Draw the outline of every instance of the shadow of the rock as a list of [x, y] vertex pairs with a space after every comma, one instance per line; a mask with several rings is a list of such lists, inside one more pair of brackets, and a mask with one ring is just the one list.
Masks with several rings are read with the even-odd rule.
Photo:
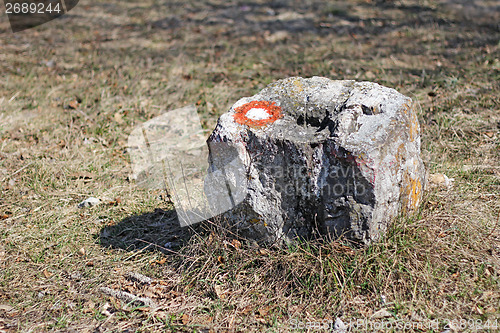
[[118, 223], [114, 225], [104, 227], [97, 236], [99, 238], [101, 246], [127, 250], [127, 251], [148, 250], [158, 250], [167, 254], [172, 254], [174, 250], [179, 248], [189, 240], [193, 235], [203, 233], [203, 228], [199, 225], [195, 227], [181, 227], [175, 210], [164, 210], [159, 208], [154, 211], [138, 215], [134, 215], [127, 217]]

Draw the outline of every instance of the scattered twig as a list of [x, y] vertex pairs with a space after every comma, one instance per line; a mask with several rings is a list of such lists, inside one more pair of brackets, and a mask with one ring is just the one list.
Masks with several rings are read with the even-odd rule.
[[2, 179], [2, 182], [14, 176], [31, 165], [35, 163], [36, 162], [31, 162], [26, 165], [22, 167], [10, 175], [7, 176]]
[[130, 293], [119, 290], [115, 290], [107, 287], [101, 287], [100, 290], [103, 293], [107, 295], [131, 304], [137, 304], [152, 307], [156, 306], [155, 305], [155, 303], [150, 298], [146, 297], [139, 297]]
[[15, 100], [17, 96], [22, 92], [20, 91], [16, 92], [9, 100], [8, 103], [10, 103], [14, 100]]
[[153, 281], [154, 280], [150, 278], [139, 273], [134, 272], [130, 272], [125, 275], [125, 278], [128, 278], [126, 279], [136, 282], [146, 285], [147, 285], [151, 284]]

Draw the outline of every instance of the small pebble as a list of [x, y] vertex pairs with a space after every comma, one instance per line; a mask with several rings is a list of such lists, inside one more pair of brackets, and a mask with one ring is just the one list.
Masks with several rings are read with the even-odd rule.
[[88, 207], [95, 206], [101, 203], [101, 200], [97, 198], [93, 197], [90, 197], [86, 199], [78, 204], [79, 209], [80, 208], [84, 208]]

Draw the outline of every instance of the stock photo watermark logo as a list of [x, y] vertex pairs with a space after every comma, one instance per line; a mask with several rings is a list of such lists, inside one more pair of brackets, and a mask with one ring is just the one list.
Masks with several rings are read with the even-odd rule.
[[[227, 155], [228, 146], [224, 143], [210, 145], [211, 155], [206, 140], [209, 133], [203, 130], [195, 106], [188, 106], [183, 108], [169, 111], [142, 124], [134, 129], [128, 139], [128, 149], [131, 157], [133, 176], [138, 186], [149, 189], [166, 189], [171, 196], [181, 226], [186, 226], [194, 224], [228, 211], [244, 200], [246, 193], [247, 182], [245, 177], [246, 171], [243, 165], [235, 155]], [[220, 160], [224, 167], [211, 172], [209, 162], [209, 156]]]
[[371, 191], [365, 184], [359, 181], [359, 166], [343, 167], [333, 165], [327, 170], [325, 169], [317, 181], [313, 182], [311, 177], [304, 177], [309, 172], [306, 166], [266, 165], [244, 162], [238, 151], [231, 143], [211, 141], [208, 146], [207, 139], [210, 133], [203, 129], [196, 108], [191, 105], [183, 108], [169, 111], [138, 126], [130, 133], [128, 140], [128, 150], [130, 154], [132, 166], [132, 176], [138, 186], [147, 189], [165, 189], [173, 201], [181, 227], [191, 225], [227, 212], [245, 200], [247, 193], [251, 168], [260, 169], [274, 180], [273, 188], [283, 197], [295, 197], [298, 193], [303, 199], [320, 190], [329, 197], [341, 197], [347, 195], [363, 196]]
[[424, 331], [434, 331], [440, 329], [439, 320], [410, 321], [398, 320], [385, 320], [352, 319], [342, 324], [343, 328], [341, 329], [336, 326], [336, 322], [328, 319], [320, 320], [306, 320], [290, 319], [286, 328], [292, 331], [334, 331], [336, 330], [344, 332], [348, 331], [353, 332], [396, 331], [407, 331], [411, 330]]
[[11, 28], [14, 33], [35, 27], [60, 17], [68, 12], [78, 4], [79, 0], [4, 0], [5, 8], [5, 12], [8, 16]]

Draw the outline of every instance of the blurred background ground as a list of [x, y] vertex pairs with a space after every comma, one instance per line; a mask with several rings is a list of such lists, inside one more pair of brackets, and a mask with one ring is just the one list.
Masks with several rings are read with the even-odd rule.
[[[500, 186], [499, 37], [500, 7], [497, 1], [410, 0], [380, 1], [199, 1], [145, 1], [82, 1], [64, 17], [32, 29], [12, 35], [5, 13], [0, 18], [0, 331], [223, 331], [287, 331], [292, 320], [317, 322], [339, 318], [346, 323], [358, 319], [383, 322], [400, 321], [415, 323], [439, 322], [439, 330], [481, 328], [494, 332], [500, 316], [499, 260], [500, 252]], [[431, 173], [443, 173], [455, 180], [452, 188], [429, 188], [419, 214], [399, 219], [385, 240], [366, 249], [352, 249], [340, 241], [326, 244], [301, 244], [282, 251], [261, 248], [238, 240], [211, 225], [170, 238], [173, 225], [170, 206], [164, 192], [139, 189], [130, 179], [131, 165], [126, 150], [127, 137], [135, 126], [169, 110], [195, 103], [206, 128], [212, 130], [218, 116], [242, 96], [251, 96], [271, 82], [286, 77], [315, 75], [336, 79], [370, 80], [396, 89], [418, 101], [424, 162]], [[152, 298], [156, 307], [138, 306], [103, 294], [101, 286]], [[147, 287], [126, 278], [131, 270], [157, 279]], [[82, 209], [76, 208], [79, 202], [91, 196], [103, 199], [103, 205]], [[178, 242], [174, 252], [165, 248], [166, 242]]]

